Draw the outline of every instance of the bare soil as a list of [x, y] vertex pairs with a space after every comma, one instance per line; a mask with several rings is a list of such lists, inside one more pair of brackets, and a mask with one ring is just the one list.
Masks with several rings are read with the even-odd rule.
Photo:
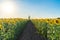
[[18, 40], [47, 40], [47, 39], [43, 37], [43, 36], [38, 34], [36, 29], [34, 25], [31, 21], [28, 21], [26, 27], [22, 33], [19, 37]]

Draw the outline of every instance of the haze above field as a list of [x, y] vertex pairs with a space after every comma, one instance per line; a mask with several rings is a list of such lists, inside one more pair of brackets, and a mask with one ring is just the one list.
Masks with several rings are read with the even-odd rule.
[[19, 17], [23, 18], [27, 18], [29, 15], [33, 18], [41, 18], [39, 17], [44, 18], [49, 17], [47, 18], [54, 17], [60, 17], [60, 1], [58, 0], [7, 0], [9, 1], [5, 0], [0, 0], [0, 18], [5, 18], [3, 17], [8, 18], [13, 17], [17, 17], [21, 18]]

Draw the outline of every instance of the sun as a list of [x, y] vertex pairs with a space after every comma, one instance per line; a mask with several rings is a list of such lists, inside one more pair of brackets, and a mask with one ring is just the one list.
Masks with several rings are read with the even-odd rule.
[[6, 13], [10, 13], [14, 11], [14, 5], [10, 2], [3, 2], [2, 5], [1, 10], [2, 8], [2, 11]]
[[10, 4], [4, 4], [2, 7], [2, 11], [7, 12], [12, 12], [13, 10], [13, 6]]
[[0, 8], [2, 17], [11, 17], [14, 16], [12, 17], [16, 16], [16, 10], [17, 8], [15, 3], [13, 2], [7, 1], [5, 1], [1, 3], [1, 10]]

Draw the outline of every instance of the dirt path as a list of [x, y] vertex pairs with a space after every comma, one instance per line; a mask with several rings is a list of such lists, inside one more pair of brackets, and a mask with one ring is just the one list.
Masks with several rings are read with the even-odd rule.
[[26, 26], [26, 28], [18, 39], [19, 40], [46, 40], [46, 39], [42, 37], [42, 36], [38, 34], [32, 22], [30, 21], [29, 20]]

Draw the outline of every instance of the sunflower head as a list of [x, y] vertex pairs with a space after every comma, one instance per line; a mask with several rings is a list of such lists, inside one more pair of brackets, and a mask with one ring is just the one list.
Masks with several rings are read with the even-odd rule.
[[0, 30], [2, 30], [2, 25], [0, 25]]

